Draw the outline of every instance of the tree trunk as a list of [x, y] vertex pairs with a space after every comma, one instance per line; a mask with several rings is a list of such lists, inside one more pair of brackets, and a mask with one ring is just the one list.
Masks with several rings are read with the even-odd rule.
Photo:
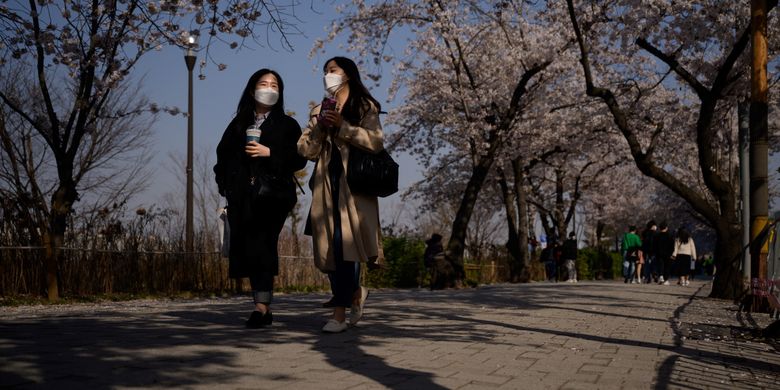
[[530, 281], [530, 255], [528, 251], [529, 223], [527, 210], [528, 206], [527, 197], [524, 186], [525, 178], [524, 170], [521, 164], [519, 156], [512, 163], [515, 179], [515, 192], [518, 214], [518, 219], [517, 232], [519, 244], [520, 254], [518, 261], [521, 266], [519, 273], [519, 277], [518, 281], [524, 283]]
[[[515, 283], [524, 283], [530, 281], [530, 275], [528, 267], [528, 249], [526, 213], [518, 210], [525, 210], [526, 204], [522, 186], [522, 182], [523, 178], [521, 169], [520, 176], [515, 176], [514, 195], [509, 187], [503, 171], [499, 171], [499, 182], [506, 212], [507, 223], [508, 227], [508, 241], [506, 245], [509, 253], [512, 258], [509, 263], [510, 273], [510, 282]], [[515, 160], [512, 165], [514, 167], [517, 160]]]
[[511, 258], [509, 262], [510, 276], [510, 282], [517, 283], [519, 278], [520, 272], [522, 268], [521, 257], [519, 244], [517, 224], [515, 219], [517, 215], [514, 199], [507, 183], [506, 177], [503, 170], [499, 170], [499, 183], [504, 204], [508, 231], [508, 240], [506, 246]]
[[465, 278], [465, 271], [463, 261], [463, 255], [465, 247], [465, 240], [470, 219], [479, 194], [494, 162], [500, 141], [498, 136], [499, 132], [497, 128], [493, 128], [488, 138], [488, 149], [472, 170], [472, 174], [468, 182], [455, 218], [452, 225], [451, 234], [445, 253], [446, 262], [448, 266], [438, 271], [442, 281], [443, 287], [459, 287]]
[[555, 198], [554, 219], [555, 235], [556, 241], [564, 241], [566, 238], [566, 232], [567, 222], [564, 216], [564, 201], [563, 197], [564, 189], [564, 177], [565, 175], [562, 169], [558, 168], [555, 171], [556, 178], [555, 185]]
[[47, 295], [50, 301], [55, 301], [59, 299], [59, 285], [58, 280], [59, 276], [60, 250], [64, 245], [65, 234], [67, 226], [67, 218], [77, 197], [74, 180], [66, 180], [60, 179], [61, 184], [52, 196], [52, 203], [49, 230], [44, 236]]
[[42, 239], [44, 246], [44, 255], [45, 283], [47, 296], [50, 301], [55, 301], [59, 299], [58, 282], [58, 262], [57, 260], [58, 256], [57, 249], [53, 242], [52, 234], [48, 231], [42, 235]]
[[465, 272], [463, 260], [463, 255], [465, 247], [465, 240], [470, 219], [479, 194], [486, 178], [493, 160], [491, 157], [489, 165], [485, 160], [487, 160], [487, 156], [472, 170], [472, 175], [468, 183], [454, 221], [453, 222], [451, 236], [448, 243], [446, 251], [446, 259], [451, 269], [442, 269], [440, 275], [443, 281], [444, 287], [456, 287], [462, 284], [465, 277]]
[[742, 294], [742, 277], [740, 269], [741, 258], [741, 245], [740, 240], [735, 238], [741, 237], [741, 230], [737, 228], [730, 228], [727, 226], [716, 226], [716, 245], [714, 255], [714, 262], [716, 267], [716, 271], [711, 292], [709, 296], [713, 298], [732, 299]]
[[596, 237], [595, 246], [599, 247], [599, 248], [603, 247], [602, 242], [603, 233], [606, 226], [602, 220], [597, 220], [596, 227]]

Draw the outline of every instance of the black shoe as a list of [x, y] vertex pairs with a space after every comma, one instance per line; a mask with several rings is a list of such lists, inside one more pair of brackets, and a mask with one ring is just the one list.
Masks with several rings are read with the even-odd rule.
[[253, 311], [250, 317], [246, 322], [246, 327], [252, 329], [262, 328], [266, 326], [271, 325], [273, 318], [272, 314], [269, 310], [264, 314], [258, 311]]

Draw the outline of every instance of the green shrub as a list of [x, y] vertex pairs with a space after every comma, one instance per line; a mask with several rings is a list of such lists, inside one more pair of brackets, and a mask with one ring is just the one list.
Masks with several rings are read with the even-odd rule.
[[623, 259], [621, 254], [617, 252], [608, 252], [611, 259], [612, 265], [612, 279], [622, 278], [623, 268]]
[[577, 272], [577, 280], [587, 280], [594, 279], [594, 275], [591, 274], [591, 265], [592, 263], [590, 258], [581, 254], [577, 257], [576, 264], [575, 264]]
[[584, 248], [579, 251], [577, 262], [578, 277], [580, 280], [597, 279], [605, 279], [610, 280], [622, 276], [622, 259], [620, 253], [609, 252], [603, 249], [595, 248]]
[[399, 288], [410, 287], [417, 287], [420, 285], [425, 285], [427, 276], [424, 268], [423, 257], [425, 246], [423, 241], [418, 239], [403, 237], [384, 237], [383, 244], [385, 259], [385, 267], [382, 269], [376, 269], [368, 271], [366, 275], [366, 285], [373, 287], [395, 287]]

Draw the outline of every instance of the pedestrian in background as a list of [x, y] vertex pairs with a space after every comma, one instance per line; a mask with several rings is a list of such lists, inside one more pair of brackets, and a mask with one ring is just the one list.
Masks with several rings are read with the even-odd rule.
[[572, 283], [577, 283], [577, 277], [576, 262], [578, 251], [575, 232], [569, 232], [569, 238], [563, 243], [562, 250], [562, 256], [567, 272], [567, 282]]
[[350, 146], [377, 153], [383, 149], [383, 132], [379, 119], [380, 105], [363, 84], [356, 64], [346, 57], [335, 57], [326, 61], [324, 68], [324, 83], [327, 95], [322, 103], [311, 110], [308, 124], [298, 142], [298, 153], [311, 160], [318, 160], [313, 173], [312, 188], [311, 221], [314, 261], [319, 270], [328, 274], [333, 295], [334, 314], [321, 330], [328, 333], [338, 333], [347, 329], [346, 308], [351, 307], [349, 324], [355, 325], [362, 317], [364, 305], [369, 290], [359, 284], [360, 263], [370, 261], [381, 263], [383, 259], [377, 197], [354, 193], [350, 190], [345, 173], [347, 168]]
[[624, 259], [623, 266], [624, 283], [638, 283], [638, 277], [636, 274], [636, 265], [640, 258], [641, 254], [642, 242], [640, 237], [636, 233], [636, 226], [630, 225], [628, 231], [623, 237], [621, 247], [621, 251]]
[[541, 250], [540, 259], [543, 263], [545, 268], [545, 277], [548, 282], [556, 282], [556, 267], [554, 251], [554, 246], [552, 243], [548, 243], [542, 251]]
[[657, 226], [655, 221], [651, 220], [647, 224], [642, 236], [642, 256], [644, 260], [642, 276], [641, 274], [640, 277], [643, 283], [657, 282], [658, 278], [657, 263], [655, 253], [655, 238], [657, 234]]
[[273, 319], [270, 307], [272, 299], [274, 278], [278, 273], [278, 239], [286, 219], [297, 200], [296, 188], [293, 180], [293, 173], [305, 167], [306, 160], [298, 155], [296, 145], [302, 131], [296, 121], [284, 113], [284, 84], [279, 74], [273, 70], [261, 69], [250, 77], [241, 95], [235, 115], [225, 131], [217, 147], [217, 161], [214, 170], [219, 193], [227, 199], [228, 209], [227, 218], [229, 226], [229, 277], [234, 278], [249, 278], [252, 289], [254, 309], [245, 325], [250, 328], [260, 328], [271, 324]]
[[683, 228], [679, 228], [675, 243], [675, 248], [672, 257], [674, 260], [679, 277], [678, 285], [687, 286], [690, 284], [688, 279], [692, 269], [695, 265], [696, 254], [696, 250], [694, 241], [687, 230]]
[[436, 271], [437, 267], [437, 258], [443, 255], [444, 251], [442, 241], [442, 236], [437, 233], [433, 233], [430, 239], [425, 241], [426, 247], [424, 254], [424, 264], [430, 277], [430, 289], [432, 290], [442, 288], [441, 281], [438, 280]]
[[656, 260], [659, 266], [659, 284], [668, 285], [672, 271], [672, 256], [674, 252], [675, 244], [675, 240], [670, 233], [667, 223], [664, 220], [659, 226], [660, 232], [655, 236], [654, 251], [656, 256]]

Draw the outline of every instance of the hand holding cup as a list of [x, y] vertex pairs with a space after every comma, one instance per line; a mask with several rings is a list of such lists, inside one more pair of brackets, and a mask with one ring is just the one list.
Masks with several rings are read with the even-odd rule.
[[250, 126], [246, 131], [246, 142], [247, 144], [251, 142], [259, 142], [261, 134], [261, 129], [257, 128], [258, 127]]

